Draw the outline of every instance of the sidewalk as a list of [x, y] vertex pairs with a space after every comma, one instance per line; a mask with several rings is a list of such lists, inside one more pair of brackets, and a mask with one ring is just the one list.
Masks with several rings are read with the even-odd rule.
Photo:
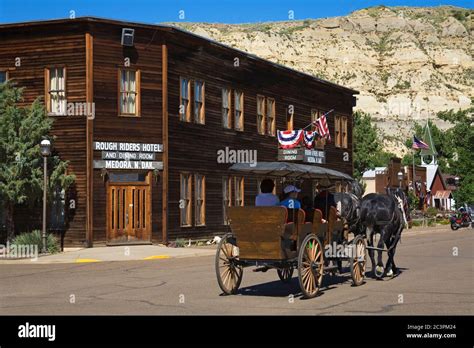
[[37, 260], [27, 259], [15, 259], [17, 260], [0, 259], [0, 264], [40, 264], [63, 263], [86, 263], [93, 262], [116, 261], [147, 260], [152, 260], [174, 258], [196, 257], [201, 256], [216, 255], [215, 247], [211, 248], [191, 248], [169, 248], [164, 246], [152, 245], [131, 245], [127, 246], [108, 246], [88, 248], [65, 248], [64, 252], [52, 255], [38, 257]]

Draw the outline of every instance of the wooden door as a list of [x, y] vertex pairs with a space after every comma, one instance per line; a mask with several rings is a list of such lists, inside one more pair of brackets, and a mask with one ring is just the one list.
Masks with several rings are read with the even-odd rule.
[[107, 243], [137, 242], [151, 242], [151, 197], [150, 186], [146, 184], [108, 184], [107, 215]]

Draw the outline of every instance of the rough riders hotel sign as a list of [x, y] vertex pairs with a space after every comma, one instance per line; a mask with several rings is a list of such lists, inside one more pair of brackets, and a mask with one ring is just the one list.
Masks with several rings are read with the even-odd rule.
[[160, 161], [155, 161], [156, 153], [164, 152], [162, 144], [140, 143], [112, 142], [96, 141], [93, 145], [95, 151], [102, 151], [102, 160], [94, 160], [94, 168], [119, 169], [138, 170], [142, 170], [146, 169], [151, 170], [156, 169], [163, 170], [163, 163]]

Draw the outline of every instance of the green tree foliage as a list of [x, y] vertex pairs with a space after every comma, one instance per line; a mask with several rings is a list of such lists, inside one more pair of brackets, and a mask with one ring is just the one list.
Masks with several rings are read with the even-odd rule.
[[378, 166], [387, 166], [391, 157], [395, 157], [395, 155], [391, 153], [383, 151], [382, 144], [382, 139], [380, 139], [376, 125], [373, 125], [369, 114], [360, 111], [354, 112], [354, 176], [359, 179], [362, 177], [363, 172], [369, 169], [373, 169]]
[[457, 205], [459, 206], [465, 203], [470, 204], [474, 204], [474, 128], [473, 124], [474, 118], [474, 103], [471, 101], [471, 107], [465, 110], [455, 111], [452, 110], [438, 113], [438, 117], [443, 120], [452, 123], [453, 127], [447, 130], [446, 134], [452, 154], [447, 160], [449, 166], [447, 172], [460, 178], [460, 188], [453, 193]]
[[[43, 177], [42, 166], [43, 162], [40, 152], [39, 142], [43, 139], [49, 139], [48, 134], [54, 120], [47, 116], [44, 108], [39, 99], [35, 100], [32, 105], [23, 106], [22, 89], [14, 86], [9, 82], [0, 84], [0, 203], [5, 211], [7, 231], [7, 238], [11, 240], [14, 235], [14, 207], [21, 204], [31, 206], [37, 201], [42, 199]], [[68, 163], [60, 160], [54, 152], [48, 160], [50, 183], [48, 194], [52, 193], [52, 188], [59, 186], [66, 190], [74, 182], [75, 176], [67, 173]]]

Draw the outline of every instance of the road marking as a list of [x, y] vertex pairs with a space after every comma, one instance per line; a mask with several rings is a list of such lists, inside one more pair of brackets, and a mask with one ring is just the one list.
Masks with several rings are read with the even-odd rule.
[[95, 259], [76, 259], [75, 262], [78, 263], [88, 263], [101, 262], [101, 260]]
[[152, 255], [154, 256], [150, 256], [143, 259], [145, 260], [149, 260], [162, 259], [167, 259], [171, 257], [167, 255]]

